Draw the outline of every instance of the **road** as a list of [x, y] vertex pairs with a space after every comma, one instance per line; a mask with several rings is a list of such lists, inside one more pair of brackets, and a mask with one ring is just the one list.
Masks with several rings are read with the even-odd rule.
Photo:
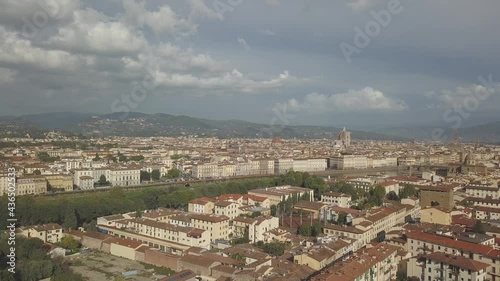
[[360, 169], [346, 170], [330, 170], [315, 172], [309, 172], [309, 174], [321, 176], [342, 176], [361, 175], [365, 175], [379, 173], [385, 173], [397, 175], [401, 174], [401, 171], [405, 170], [399, 167], [381, 167], [379, 168]]

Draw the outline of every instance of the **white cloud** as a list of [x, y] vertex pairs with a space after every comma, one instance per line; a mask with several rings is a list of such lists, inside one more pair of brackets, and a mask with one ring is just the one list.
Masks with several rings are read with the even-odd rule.
[[[381, 92], [369, 87], [359, 90], [349, 90], [348, 92], [344, 93], [328, 95], [316, 93], [312, 93], [305, 96], [303, 102], [293, 98], [284, 104], [290, 111], [307, 112], [314, 114], [319, 114], [329, 112], [348, 112], [371, 111], [402, 111], [407, 109], [407, 105], [402, 101], [387, 97]], [[276, 106], [283, 107], [283, 103]]]
[[354, 11], [357, 12], [361, 12], [366, 11], [378, 5], [380, 1], [381, 0], [348, 0], [348, 2], [346, 5]]
[[475, 97], [484, 97], [489, 96], [492, 94], [500, 94], [500, 83], [495, 83], [487, 86], [474, 84], [464, 87], [460, 87], [460, 86], [453, 90], [446, 89], [438, 91], [430, 91], [423, 94], [428, 98], [432, 99], [437, 103], [426, 105], [427, 108], [448, 108], [452, 107], [456, 105], [463, 105], [467, 99]]
[[[196, 25], [186, 19], [181, 17], [168, 6], [166, 5], [159, 7], [159, 9], [155, 11], [148, 11], [145, 7], [145, 1], [139, 0], [123, 0], [123, 5], [125, 12], [124, 20], [128, 23], [133, 25], [142, 27], [147, 26], [157, 35], [188, 35], [196, 31]], [[200, 4], [192, 1], [196, 8], [200, 11]]]
[[273, 36], [277, 35], [276, 34], [275, 32], [269, 29], [265, 29], [267, 30], [263, 30], [262, 33], [266, 35]]
[[146, 40], [141, 33], [118, 21], [112, 21], [106, 16], [92, 9], [74, 11], [73, 23], [59, 29], [58, 34], [45, 42], [48, 46], [52, 46], [60, 49], [85, 53], [90, 53], [114, 55], [118, 56], [137, 52], [143, 48], [147, 44]]
[[3, 42], [3, 46], [0, 49], [0, 65], [4, 64], [9, 65], [13, 68], [24, 67], [28, 66], [36, 69], [53, 70], [59, 70], [63, 71], [67, 70], [74, 69], [78, 63], [78, 58], [70, 53], [58, 50], [48, 50], [33, 46], [31, 42], [13, 32], [7, 31], [4, 27], [0, 26], [0, 42]]
[[237, 38], [238, 43], [247, 51], [250, 50], [250, 46], [247, 43], [245, 39], [241, 38]]
[[191, 8], [191, 12], [189, 16], [189, 20], [193, 21], [197, 19], [202, 19], [206, 18], [207, 19], [214, 20], [219, 19], [219, 14], [218, 16], [217, 12], [210, 8], [205, 4], [204, 0], [188, 0], [189, 5]]

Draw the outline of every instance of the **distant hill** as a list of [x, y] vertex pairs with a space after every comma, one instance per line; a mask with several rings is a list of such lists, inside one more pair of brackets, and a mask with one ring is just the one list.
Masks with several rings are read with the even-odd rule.
[[[188, 136], [211, 137], [229, 138], [238, 137], [259, 138], [278, 137], [285, 138], [318, 139], [322, 138], [335, 139], [340, 129], [332, 127], [316, 126], [285, 126], [277, 125], [273, 127], [269, 125], [255, 123], [239, 120], [212, 120], [181, 115], [177, 116], [166, 114], [147, 114], [135, 112], [96, 115], [84, 113], [60, 112], [28, 115], [17, 117], [8, 116], [0, 117], [0, 125], [4, 122], [3, 128], [10, 128], [18, 136], [23, 136], [30, 131], [45, 131], [54, 130], [70, 132], [76, 134], [103, 136], [136, 136], [140, 137], [157, 136]], [[403, 137], [385, 135], [378, 132], [352, 131], [352, 138], [363, 140], [407, 140]], [[15, 136], [11, 132], [10, 136]]]

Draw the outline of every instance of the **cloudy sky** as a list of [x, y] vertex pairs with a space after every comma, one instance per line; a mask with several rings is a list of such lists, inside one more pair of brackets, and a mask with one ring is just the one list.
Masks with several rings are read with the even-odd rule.
[[444, 121], [443, 114], [454, 106], [467, 112], [466, 124], [499, 121], [500, 94], [500, 29], [500, 0], [443, 0], [437, 1], [383, 0], [184, 0], [158, 1], [117, 0], [101, 1], [65, 0], [0, 0], [0, 116], [65, 111], [108, 113], [125, 110], [152, 113], [165, 113], [219, 119], [233, 118], [265, 123], [277, 118], [293, 124], [309, 124], [359, 127], [386, 124], [425, 124]]

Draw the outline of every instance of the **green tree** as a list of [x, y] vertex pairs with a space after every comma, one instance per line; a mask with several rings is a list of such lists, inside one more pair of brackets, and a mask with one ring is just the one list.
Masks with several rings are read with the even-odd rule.
[[160, 170], [156, 169], [154, 169], [151, 174], [151, 176], [153, 180], [157, 181], [159, 180], [161, 175]]
[[319, 223], [314, 224], [314, 226], [312, 228], [312, 236], [315, 236], [316, 237], [323, 233], [323, 228], [321, 224], [321, 223], [317, 222]]
[[131, 156], [130, 159], [132, 161], [136, 161], [136, 162], [144, 160], [144, 156], [142, 155], [134, 155], [136, 156]]
[[298, 234], [307, 237], [312, 236], [313, 231], [311, 226], [307, 224], [301, 224], [298, 230]]
[[405, 273], [403, 272], [398, 271], [397, 273], [396, 280], [399, 281], [406, 281], [407, 279], [407, 277]]
[[128, 162], [128, 158], [124, 155], [119, 152], [118, 153], [118, 160], [121, 162]]
[[96, 153], [94, 159], [93, 157], [93, 161], [100, 161], [101, 159], [99, 155], [97, 154], [99, 153]]
[[33, 175], [41, 175], [41, 171], [37, 169], [33, 171]]
[[276, 257], [280, 256], [284, 254], [285, 247], [283, 243], [275, 242], [270, 242], [272, 243], [267, 243], [263, 245], [263, 251], [271, 255]]
[[145, 171], [141, 171], [140, 174], [140, 180], [143, 181], [150, 181], [151, 179], [151, 174], [149, 172]]
[[72, 209], [73, 210], [69, 210], [69, 212], [65, 215], [64, 219], [63, 226], [65, 229], [76, 229], [78, 225], [77, 217], [74, 210]]
[[487, 233], [486, 232], [484, 225], [481, 221], [478, 220], [474, 226], [473, 231], [473, 232], [483, 234]]
[[73, 252], [80, 246], [79, 242], [72, 236], [64, 236], [61, 240], [61, 244], [63, 248], [67, 249]]
[[399, 191], [399, 197], [402, 199], [410, 197], [415, 196], [417, 195], [417, 191], [413, 185], [407, 184]]
[[239, 261], [246, 261], [246, 257], [244, 256], [240, 253], [233, 253], [231, 256], [232, 259]]
[[270, 209], [271, 215], [271, 216], [275, 216], [279, 215], [277, 213], [277, 206], [275, 205], [271, 205]]
[[101, 175], [98, 182], [101, 186], [106, 185], [108, 183], [105, 175]]
[[402, 200], [399, 197], [394, 191], [390, 191], [387, 195], [387, 199], [390, 200], [394, 201], [398, 201], [398, 202]]
[[346, 225], [347, 223], [347, 213], [343, 212], [341, 212], [338, 214], [337, 223], [339, 225]]
[[173, 169], [168, 170], [166, 177], [169, 178], [179, 178], [181, 174], [181, 171], [177, 169], [173, 168]]

